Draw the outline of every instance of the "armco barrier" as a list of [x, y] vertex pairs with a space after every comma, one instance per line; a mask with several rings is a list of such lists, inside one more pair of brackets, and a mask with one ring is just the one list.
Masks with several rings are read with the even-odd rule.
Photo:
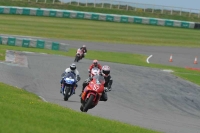
[[15, 38], [17, 37], [7, 36], [0, 36], [0, 44], [12, 46], [29, 47], [31, 47], [43, 49], [57, 50], [62, 51], [66, 51], [70, 50], [68, 48], [69, 45], [67, 44], [55, 42], [42, 40], [37, 39], [23, 38], [19, 37]]
[[153, 18], [144, 17], [132, 16], [120, 15], [108, 14], [96, 13], [88, 12], [84, 12], [68, 10], [58, 10], [54, 9], [38, 8], [32, 8], [16, 7], [4, 6], [0, 6], [0, 14], [13, 14], [28, 15], [41, 16], [58, 17], [69, 18], [86, 19], [97, 20], [114, 22], [129, 23], [133, 23], [146, 24], [153, 25], [168, 26], [173, 27], [190, 28], [194, 28], [195, 26], [195, 22], [181, 21], [176, 20], [172, 20]]

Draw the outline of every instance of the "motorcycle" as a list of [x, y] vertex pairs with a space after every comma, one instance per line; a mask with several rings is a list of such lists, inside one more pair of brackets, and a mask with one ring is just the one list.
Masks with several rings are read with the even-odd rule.
[[74, 62], [77, 62], [82, 59], [83, 52], [82, 51], [82, 50], [78, 49], [76, 53], [76, 54]]
[[89, 77], [91, 77], [91, 78], [96, 75], [99, 74], [100, 74], [100, 69], [96, 67], [94, 67], [93, 69], [92, 67], [91, 73], [90, 71]]
[[67, 101], [72, 94], [73, 96], [74, 91], [74, 87], [76, 84], [76, 77], [74, 73], [73, 72], [69, 72], [65, 77], [64, 75], [64, 80], [63, 89], [64, 101]]
[[99, 75], [95, 75], [92, 80], [85, 88], [81, 96], [81, 105], [80, 110], [83, 112], [87, 112], [89, 108], [90, 109], [94, 108], [98, 103], [99, 102], [103, 92], [104, 92], [104, 88], [105, 80], [103, 76]]

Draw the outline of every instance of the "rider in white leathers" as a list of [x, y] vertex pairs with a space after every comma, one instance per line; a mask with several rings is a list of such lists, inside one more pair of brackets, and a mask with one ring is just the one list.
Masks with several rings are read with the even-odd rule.
[[[63, 84], [65, 75], [69, 72], [73, 72], [75, 74], [77, 82], [80, 81], [79, 71], [76, 69], [76, 64], [74, 63], [72, 63], [68, 69], [67, 67], [65, 71], [62, 75], [62, 77], [61, 82], [60, 80], [61, 86], [60, 93], [62, 93], [63, 88]], [[77, 87], [77, 83], [74, 89], [74, 93], [75, 95], [75, 90]]]

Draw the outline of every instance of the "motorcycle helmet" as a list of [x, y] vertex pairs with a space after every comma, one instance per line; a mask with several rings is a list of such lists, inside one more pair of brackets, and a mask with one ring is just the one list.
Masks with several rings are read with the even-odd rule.
[[74, 63], [73, 62], [70, 66], [71, 71], [74, 71], [76, 68], [76, 64]]
[[101, 72], [103, 76], [108, 77], [110, 74], [110, 67], [108, 65], [104, 65], [102, 68]]
[[87, 46], [84, 45], [81, 47], [85, 48]]
[[93, 60], [93, 63], [95, 67], [98, 67], [98, 60]]

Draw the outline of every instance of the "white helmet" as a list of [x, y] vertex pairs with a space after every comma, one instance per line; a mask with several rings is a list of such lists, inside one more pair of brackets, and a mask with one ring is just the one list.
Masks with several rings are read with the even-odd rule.
[[110, 67], [108, 65], [104, 65], [102, 68], [101, 73], [102, 73], [104, 77], [108, 77], [110, 74]]
[[73, 62], [70, 66], [71, 71], [74, 71], [76, 68], [76, 64], [74, 63]]

